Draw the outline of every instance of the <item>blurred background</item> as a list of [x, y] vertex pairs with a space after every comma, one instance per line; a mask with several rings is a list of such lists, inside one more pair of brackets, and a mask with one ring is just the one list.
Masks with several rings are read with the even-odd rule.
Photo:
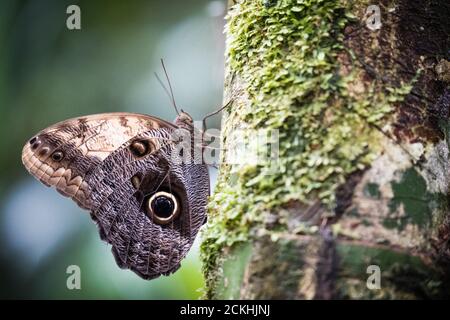
[[[101, 241], [88, 213], [78, 208], [71, 200], [48, 188], [28, 175], [21, 162], [22, 145], [39, 130], [64, 119], [102, 112], [125, 111], [150, 114], [171, 121], [175, 118], [175, 112], [153, 73], [163, 75], [159, 58], [164, 58], [179, 105], [196, 119], [220, 107], [222, 100], [224, 40], [223, 30], [226, 5], [224, 0], [135, 1], [72, 1], [50, 0], [18, 1], [4, 0], [0, 3], [0, 152], [0, 298], [59, 299], [95, 298], [104, 299], [197, 299], [202, 293], [203, 281], [198, 249], [199, 237], [177, 273], [151, 281], [144, 281], [130, 271], [118, 268], [107, 244]], [[81, 30], [68, 30], [66, 26], [67, 7], [74, 4], [81, 8]], [[81, 290], [68, 290], [66, 268], [70, 265], [78, 265], [81, 270]], [[209, 128], [218, 128], [220, 118], [209, 121]], [[213, 185], [215, 173], [211, 172]]]

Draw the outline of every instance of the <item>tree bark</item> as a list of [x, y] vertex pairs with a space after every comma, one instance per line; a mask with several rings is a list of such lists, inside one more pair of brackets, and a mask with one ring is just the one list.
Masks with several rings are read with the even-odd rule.
[[[450, 259], [449, 168], [450, 123], [449, 118], [450, 89], [450, 3], [446, 0], [410, 1], [404, 0], [378, 1], [382, 27], [373, 31], [366, 25], [373, 17], [367, 9], [371, 1], [275, 0], [230, 2], [226, 28], [227, 46], [225, 99], [235, 98], [223, 118], [221, 163], [218, 183], [209, 205], [210, 218], [204, 231], [201, 249], [206, 283], [205, 298], [294, 299], [405, 299], [444, 298], [450, 296], [449, 266]], [[270, 148], [256, 140], [261, 131], [272, 138]], [[275, 157], [257, 157], [261, 152]], [[377, 286], [377, 269], [381, 280]], [[230, 162], [230, 154], [238, 161]]]

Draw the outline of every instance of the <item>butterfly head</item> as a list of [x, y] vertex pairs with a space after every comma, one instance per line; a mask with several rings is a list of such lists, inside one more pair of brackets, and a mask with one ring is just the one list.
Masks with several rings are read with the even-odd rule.
[[190, 130], [192, 130], [193, 126], [193, 118], [187, 113], [181, 110], [181, 111], [177, 116], [174, 122], [178, 127]]

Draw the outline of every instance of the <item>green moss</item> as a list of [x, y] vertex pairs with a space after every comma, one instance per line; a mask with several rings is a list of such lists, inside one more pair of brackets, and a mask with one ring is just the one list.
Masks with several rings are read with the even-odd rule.
[[347, 213], [348, 216], [355, 217], [360, 217], [360, 215], [357, 209], [355, 208], [351, 208]]
[[380, 199], [381, 194], [380, 193], [379, 187], [377, 184], [373, 183], [368, 183], [364, 188], [364, 193], [370, 197], [377, 199]]
[[[408, 299], [441, 298], [448, 297], [448, 291], [446, 285], [442, 280], [440, 273], [423, 263], [421, 258], [412, 255], [408, 252], [400, 252], [394, 251], [390, 248], [385, 248], [369, 247], [362, 245], [338, 244], [337, 249], [340, 259], [340, 273], [337, 278], [337, 285], [341, 298], [352, 299]], [[379, 266], [381, 273], [381, 288], [373, 290], [367, 288], [366, 283], [369, 276], [366, 269], [370, 265], [374, 265]]]
[[223, 276], [218, 279], [217, 291], [220, 296], [224, 299], [239, 299], [240, 295], [240, 291], [244, 274], [246, 267], [251, 255], [251, 251], [252, 247], [250, 243], [240, 243], [231, 249], [228, 260], [223, 264]]
[[449, 121], [445, 119], [440, 119], [438, 124], [440, 129], [441, 129], [444, 134], [445, 140], [448, 146], [450, 147], [450, 121]]
[[361, 220], [361, 223], [365, 226], [372, 226], [372, 223], [368, 220], [364, 218]]
[[[380, 88], [374, 83], [365, 83], [364, 94], [358, 94], [356, 87], [361, 86], [363, 71], [354, 65], [342, 71], [342, 61], [345, 56], [351, 63], [353, 56], [343, 46], [343, 29], [353, 18], [351, 5], [345, 1], [308, 0], [280, 0], [275, 3], [271, 1], [245, 1], [234, 5], [229, 14], [226, 29], [227, 34], [228, 62], [231, 74], [236, 74], [250, 101], [234, 103], [223, 129], [223, 144], [229, 148], [230, 142], [226, 139], [235, 126], [245, 125], [250, 131], [262, 128], [279, 131], [279, 160], [274, 168], [273, 163], [263, 161], [256, 164], [237, 165], [221, 164], [219, 182], [209, 204], [210, 219], [203, 236], [202, 252], [207, 289], [213, 288], [214, 274], [220, 263], [218, 259], [221, 249], [247, 240], [253, 236], [254, 226], [262, 224], [272, 209], [287, 206], [292, 200], [307, 204], [318, 199], [333, 212], [336, 188], [354, 171], [366, 168], [377, 156], [381, 149], [382, 134], [376, 129], [391, 113], [393, 105], [402, 100], [412, 87], [408, 83], [396, 88]], [[252, 134], [242, 138], [246, 141], [252, 140]]]
[[[420, 229], [429, 227], [432, 213], [429, 205], [432, 195], [428, 193], [426, 183], [424, 179], [413, 167], [404, 172], [400, 182], [392, 182], [393, 197], [389, 204], [391, 215], [382, 222], [384, 226], [391, 229], [395, 228], [399, 230], [403, 230], [407, 224], [417, 225]], [[404, 215], [400, 216], [395, 215], [401, 204], [403, 207]]]

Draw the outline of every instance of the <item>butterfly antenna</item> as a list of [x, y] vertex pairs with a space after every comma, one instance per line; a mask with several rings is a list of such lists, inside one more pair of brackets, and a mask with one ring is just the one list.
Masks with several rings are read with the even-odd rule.
[[159, 83], [162, 87], [169, 98], [172, 104], [172, 99], [170, 94], [168, 90], [156, 72], [154, 72], [154, 74]]
[[[164, 62], [164, 61], [161, 57], [161, 64], [163, 68], [165, 75], [170, 91], [170, 98], [171, 96], [172, 103], [175, 109], [177, 114], [179, 115], [179, 112], [176, 103], [173, 91], [169, 77]], [[167, 89], [166, 90], [167, 92]]]
[[[169, 89], [168, 91], [166, 87], [164, 84], [161, 79], [156, 72], [153, 72], [153, 73], [161, 86], [164, 90], [164, 91], [167, 95], [167, 98], [168, 96], [170, 101], [173, 105], [172, 97], [170, 95]], [[177, 113], [178, 115], [178, 111], [176, 107], [174, 106]]]
[[235, 99], [236, 98], [231, 98], [227, 103], [218, 109], [204, 116], [204, 117], [202, 120], [203, 133], [206, 129], [206, 120], [211, 117], [219, 113], [232, 104]]

